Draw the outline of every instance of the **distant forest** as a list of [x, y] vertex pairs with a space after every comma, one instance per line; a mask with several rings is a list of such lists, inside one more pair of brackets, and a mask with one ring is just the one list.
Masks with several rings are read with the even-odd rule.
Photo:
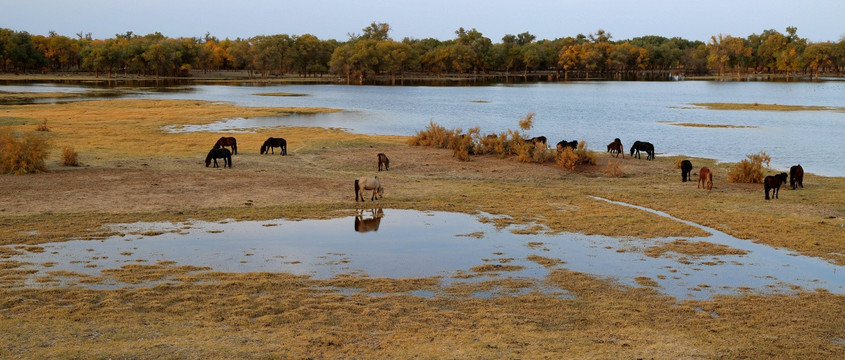
[[0, 28], [0, 71], [17, 73], [84, 72], [107, 77], [126, 75], [179, 77], [198, 72], [237, 70], [248, 71], [250, 77], [270, 78], [293, 74], [303, 77], [321, 77], [333, 74], [348, 83], [363, 83], [378, 77], [394, 80], [408, 76], [444, 77], [449, 76], [525, 76], [542, 74], [550, 79], [653, 79], [675, 76], [767, 74], [817, 77], [821, 74], [840, 76], [845, 66], [845, 41], [812, 43], [798, 36], [796, 27], [788, 27], [785, 34], [771, 29], [743, 38], [720, 34], [712, 36], [708, 42], [692, 41], [677, 37], [647, 36], [614, 42], [610, 33], [600, 29], [593, 34], [539, 41], [529, 32], [505, 36], [495, 43], [475, 29], [457, 29], [454, 39], [443, 41], [431, 38], [394, 40], [389, 37], [390, 24], [374, 22], [359, 33], [350, 34], [348, 41], [322, 40], [312, 35], [267, 35], [221, 40], [214, 36], [169, 38], [157, 33], [140, 36], [129, 32], [107, 39], [93, 39], [90, 34], [77, 33], [75, 39], [51, 32], [46, 36]]

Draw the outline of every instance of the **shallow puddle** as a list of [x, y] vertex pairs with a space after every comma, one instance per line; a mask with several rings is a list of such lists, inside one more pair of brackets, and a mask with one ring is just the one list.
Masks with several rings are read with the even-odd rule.
[[[713, 236], [682, 239], [686, 243], [709, 242], [740, 250], [738, 254], [696, 256], [667, 252], [655, 257], [646, 256], [646, 250], [679, 240], [677, 238], [653, 239], [618, 238], [567, 233], [558, 234], [518, 235], [480, 220], [491, 216], [408, 210], [382, 209], [365, 211], [356, 216], [322, 220], [282, 220], [237, 222], [145, 223], [113, 225], [114, 229], [127, 235], [100, 240], [81, 240], [41, 245], [43, 252], [20, 251], [7, 260], [33, 263], [24, 268], [36, 270], [26, 285], [37, 286], [36, 278], [61, 270], [99, 276], [101, 270], [118, 268], [127, 264], [155, 264], [160, 261], [172, 261], [179, 265], [202, 266], [225, 272], [284, 272], [324, 279], [340, 274], [353, 274], [397, 278], [441, 276], [441, 284], [447, 286], [455, 282], [477, 281], [511, 277], [542, 280], [550, 271], [540, 263], [545, 259], [561, 259], [561, 264], [544, 264], [615, 279], [630, 286], [650, 286], [677, 298], [707, 298], [714, 294], [727, 294], [749, 291], [769, 293], [794, 291], [798, 287], [810, 290], [820, 288], [836, 293], [845, 293], [845, 278], [842, 266], [739, 239], [702, 226]], [[540, 287], [536, 290], [560, 296], [561, 290]], [[126, 285], [119, 283], [81, 286], [113, 287]]]

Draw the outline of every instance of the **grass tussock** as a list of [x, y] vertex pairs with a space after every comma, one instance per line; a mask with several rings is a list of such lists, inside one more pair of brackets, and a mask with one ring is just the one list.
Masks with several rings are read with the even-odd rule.
[[607, 167], [605, 172], [605, 176], [610, 177], [619, 178], [624, 177], [624, 174], [621, 169], [619, 160], [614, 161], [612, 160], [608, 160], [608, 162]]
[[36, 126], [36, 130], [39, 131], [45, 132], [49, 132], [50, 130], [47, 125], [47, 121], [45, 118], [41, 123]]
[[761, 183], [764, 177], [763, 163], [767, 168], [771, 160], [770, 156], [763, 152], [758, 153], [760, 154], [752, 154], [746, 155], [747, 158], [736, 164], [728, 173], [728, 182], [735, 183]]
[[46, 160], [48, 156], [50, 147], [47, 138], [36, 133], [27, 133], [18, 138], [8, 131], [0, 133], [0, 173], [25, 174], [46, 171]]
[[62, 154], [61, 161], [64, 166], [79, 166], [80, 164], [78, 158], [78, 154], [73, 147], [69, 146], [64, 146], [62, 150]]

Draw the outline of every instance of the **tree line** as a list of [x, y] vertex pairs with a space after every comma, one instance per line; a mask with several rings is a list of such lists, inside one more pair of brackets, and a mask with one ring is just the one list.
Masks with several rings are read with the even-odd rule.
[[376, 77], [398, 78], [410, 75], [444, 76], [453, 75], [485, 75], [524, 76], [540, 73], [559, 79], [603, 78], [608, 79], [635, 79], [654, 74], [699, 75], [739, 75], [755, 73], [814, 76], [833, 74], [840, 76], [845, 65], [845, 40], [812, 43], [798, 36], [796, 27], [788, 27], [785, 34], [771, 29], [744, 38], [718, 34], [706, 42], [659, 36], [645, 36], [614, 42], [610, 33], [600, 30], [592, 34], [548, 40], [539, 40], [528, 32], [515, 35], [507, 34], [497, 44], [475, 29], [458, 28], [454, 39], [443, 41], [431, 38], [394, 40], [389, 37], [390, 24], [374, 22], [359, 33], [351, 33], [347, 41], [322, 40], [311, 34], [297, 35], [280, 34], [221, 40], [214, 36], [169, 38], [159, 33], [140, 36], [129, 32], [107, 39], [93, 39], [90, 34], [77, 33], [75, 39], [52, 32], [46, 36], [0, 28], [0, 72], [89, 72], [95, 75], [186, 76], [195, 71], [247, 70], [250, 77], [267, 78], [295, 73], [302, 77], [313, 77], [334, 74], [349, 83], [362, 83]]

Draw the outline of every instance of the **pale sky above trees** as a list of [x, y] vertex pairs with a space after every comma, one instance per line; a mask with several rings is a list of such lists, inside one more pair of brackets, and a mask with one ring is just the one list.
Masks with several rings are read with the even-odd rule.
[[139, 35], [159, 32], [168, 37], [200, 37], [208, 33], [219, 38], [247, 38], [258, 35], [287, 34], [312, 34], [321, 39], [348, 40], [348, 33], [358, 33], [372, 22], [387, 23], [391, 26], [390, 38], [401, 41], [404, 37], [421, 38], [454, 39], [457, 28], [476, 29], [496, 43], [506, 34], [532, 33], [539, 40], [594, 33], [599, 28], [609, 32], [614, 40], [623, 40], [646, 35], [656, 35], [705, 41], [718, 34], [743, 37], [769, 29], [784, 32], [787, 26], [798, 27], [798, 35], [812, 42], [839, 41], [845, 34], [845, 0], [752, 0], [667, 1], [595, 0], [427, 0], [423, 1], [387, 0], [247, 0], [243, 1], [195, 0], [0, 0], [0, 27], [42, 35], [53, 31], [69, 37], [90, 33], [95, 38], [110, 38], [130, 31]]

